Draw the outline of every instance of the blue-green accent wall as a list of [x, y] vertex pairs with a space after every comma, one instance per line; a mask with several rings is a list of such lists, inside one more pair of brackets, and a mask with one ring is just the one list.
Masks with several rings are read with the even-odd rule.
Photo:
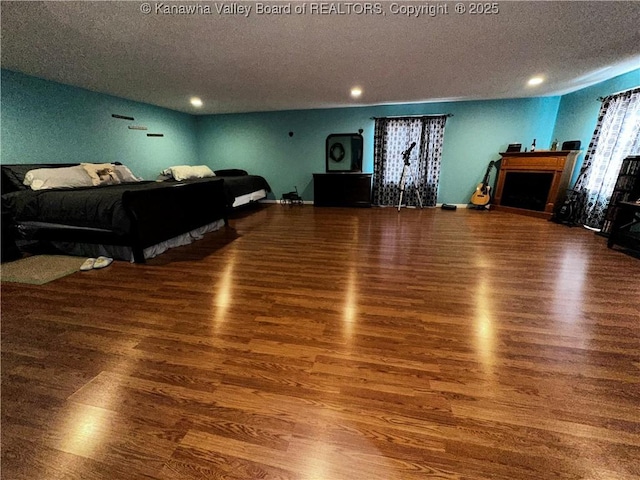
[[325, 138], [332, 133], [355, 133], [362, 128], [364, 141], [363, 172], [373, 172], [373, 151], [374, 117], [428, 114], [453, 114], [446, 123], [438, 201], [445, 203], [467, 203], [476, 186], [482, 179], [490, 160], [500, 160], [499, 152], [504, 151], [509, 143], [521, 143], [527, 147], [535, 137], [539, 149], [550, 145], [560, 97], [541, 97], [536, 98], [484, 101], [411, 104], [365, 107], [200, 116], [197, 122], [200, 161], [214, 168], [240, 168], [265, 176], [272, 185], [274, 199], [297, 186], [304, 199], [309, 200], [313, 198], [312, 174], [325, 172]]
[[[3, 164], [20, 163], [122, 162], [131, 168], [134, 173], [147, 179], [155, 179], [161, 170], [171, 165], [184, 164], [197, 164], [198, 159], [195, 116], [61, 84], [6, 70], [1, 71], [1, 160]], [[143, 125], [148, 127], [147, 131], [129, 130], [127, 125]], [[134, 117], [134, 122], [112, 118], [112, 114]], [[165, 137], [147, 137], [146, 133], [163, 133]]]
[[553, 137], [558, 139], [560, 143], [569, 140], [580, 140], [582, 153], [578, 158], [572, 181], [574, 183], [580, 171], [582, 163], [596, 126], [601, 103], [598, 99], [618, 92], [631, 89], [640, 86], [640, 68], [628, 73], [566, 95], [562, 96], [554, 130]]
[[[373, 172], [373, 149], [374, 117], [406, 115], [452, 114], [446, 125], [438, 201], [444, 203], [467, 203], [491, 160], [497, 160], [509, 143], [521, 143], [527, 148], [535, 137], [539, 149], [547, 149], [556, 137], [560, 141], [580, 139], [585, 151], [595, 127], [600, 104], [596, 98], [640, 85], [640, 69], [587, 88], [562, 96], [499, 100], [408, 104], [311, 110], [196, 116], [60, 84], [5, 70], [1, 71], [1, 163], [69, 163], [85, 161], [102, 162], [122, 161], [144, 178], [154, 179], [163, 168], [179, 164], [207, 164], [214, 169], [242, 168], [265, 177], [273, 187], [271, 198], [277, 199], [296, 185], [305, 200], [313, 200], [312, 174], [325, 170], [325, 139], [331, 133], [355, 133], [362, 128], [364, 140], [363, 171]], [[135, 117], [135, 122], [113, 119], [112, 113]], [[148, 126], [148, 131], [128, 130], [130, 124]], [[162, 138], [149, 138], [146, 133], [164, 133]], [[490, 179], [495, 182], [495, 170]]]

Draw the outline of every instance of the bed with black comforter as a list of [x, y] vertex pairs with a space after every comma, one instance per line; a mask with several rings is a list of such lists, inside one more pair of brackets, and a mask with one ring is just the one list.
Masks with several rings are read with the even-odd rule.
[[216, 177], [192, 181], [166, 183], [150, 181], [78, 188], [58, 188], [36, 191], [23, 187], [22, 182], [28, 169], [64, 167], [66, 165], [2, 165], [2, 213], [4, 225], [10, 225], [11, 232], [3, 232], [3, 236], [14, 232], [17, 238], [121, 246], [129, 247], [136, 262], [145, 262], [145, 249], [204, 227], [227, 221], [227, 194], [224, 179]]
[[247, 171], [239, 169], [224, 169], [214, 171], [216, 176], [224, 179], [225, 183], [225, 191], [229, 207], [233, 208], [247, 204], [265, 198], [268, 192], [271, 192], [271, 187], [265, 178], [261, 176], [248, 174]]

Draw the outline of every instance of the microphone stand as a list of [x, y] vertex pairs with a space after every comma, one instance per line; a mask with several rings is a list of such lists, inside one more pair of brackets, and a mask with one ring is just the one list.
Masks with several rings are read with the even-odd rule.
[[[399, 186], [400, 190], [400, 194], [398, 206], [397, 210], [400, 212], [402, 206], [402, 202], [406, 187], [407, 183], [407, 178], [409, 174], [411, 174], [410, 167], [410, 160], [411, 150], [415, 147], [416, 143], [412, 142], [411, 146], [406, 150], [402, 153], [404, 164], [402, 172]], [[416, 186], [414, 177], [411, 175], [411, 181], [409, 182], [414, 189], [419, 202], [420, 207], [422, 210], [423, 206], [421, 196], [419, 190]]]

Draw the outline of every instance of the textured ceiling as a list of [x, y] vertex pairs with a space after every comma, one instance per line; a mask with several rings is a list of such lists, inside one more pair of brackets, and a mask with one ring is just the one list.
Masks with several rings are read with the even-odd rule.
[[[329, 3], [291, 2], [291, 13], [268, 15], [257, 12], [258, 2], [148, 2], [152, 13], [144, 14], [144, 1], [53, 2], [1, 1], [1, 61], [4, 68], [92, 90], [191, 113], [217, 113], [280, 110], [447, 100], [507, 98], [562, 94], [640, 67], [640, 2], [533, 2], [497, 2], [498, 14], [469, 14], [473, 4], [462, 2], [468, 12], [456, 14], [454, 2], [381, 2], [377, 4]], [[395, 10], [426, 5], [439, 8], [438, 15], [407, 16]], [[250, 14], [219, 14], [217, 8], [251, 7]], [[543, 75], [547, 81], [536, 87], [528, 87], [525, 82], [534, 75]], [[196, 14], [165, 13], [167, 8], [190, 7], [195, 9]], [[358, 101], [350, 99], [349, 90], [357, 84], [365, 91]], [[189, 104], [190, 96], [200, 96], [205, 104], [199, 111]], [[355, 13], [369, 4], [381, 13]], [[286, 6], [289, 2], [262, 2], [266, 5]], [[334, 7], [333, 13], [310, 10]], [[306, 13], [294, 13], [304, 5]]]

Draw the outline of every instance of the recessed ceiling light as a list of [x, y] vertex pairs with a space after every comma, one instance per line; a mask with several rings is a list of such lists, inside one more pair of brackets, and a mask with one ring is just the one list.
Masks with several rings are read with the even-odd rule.
[[358, 87], [355, 87], [351, 89], [351, 96], [354, 98], [359, 98], [362, 94], [362, 89]]
[[190, 102], [193, 106], [198, 108], [202, 106], [203, 104], [202, 100], [200, 98], [196, 97], [192, 97], [190, 100]]
[[528, 85], [531, 86], [539, 85], [539, 84], [543, 83], [544, 79], [543, 77], [537, 76], [538, 77], [533, 77], [528, 81]]

